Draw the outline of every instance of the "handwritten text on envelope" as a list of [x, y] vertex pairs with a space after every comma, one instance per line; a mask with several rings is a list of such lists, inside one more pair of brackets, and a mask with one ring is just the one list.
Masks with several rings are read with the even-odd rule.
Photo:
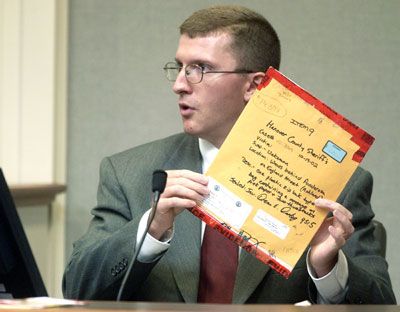
[[[265, 259], [265, 255], [282, 269], [283, 275], [288, 276], [309, 243], [325, 217], [327, 212], [317, 210], [312, 202], [319, 197], [335, 200], [339, 195], [373, 141], [372, 137], [333, 111], [272, 68], [266, 73], [269, 77], [253, 96], [224, 143], [207, 173], [210, 178], [211, 195], [199, 205], [201, 209], [226, 226], [237, 235], [246, 234], [245, 239], [256, 246], [257, 253]], [[358, 137], [368, 138], [363, 140]]]

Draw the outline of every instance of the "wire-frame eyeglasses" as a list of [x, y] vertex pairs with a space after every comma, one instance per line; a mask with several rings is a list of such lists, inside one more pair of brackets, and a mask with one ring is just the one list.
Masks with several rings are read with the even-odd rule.
[[175, 62], [168, 62], [163, 68], [167, 79], [170, 81], [176, 81], [177, 78], [181, 70], [184, 69], [186, 78], [189, 83], [194, 84], [200, 83], [203, 79], [204, 74], [215, 73], [238, 74], [246, 74], [254, 72], [248, 70], [240, 69], [232, 71], [212, 70], [208, 70], [204, 69], [201, 65], [197, 64], [189, 64], [185, 66], [180, 65]]

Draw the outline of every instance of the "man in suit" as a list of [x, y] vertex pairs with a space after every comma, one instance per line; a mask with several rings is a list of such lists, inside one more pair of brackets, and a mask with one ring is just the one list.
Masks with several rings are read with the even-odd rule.
[[[103, 159], [101, 164], [97, 206], [92, 211], [94, 216], [86, 234], [74, 244], [74, 250], [64, 275], [63, 290], [66, 297], [84, 299], [115, 299], [128, 263], [144, 230], [148, 218], [150, 181], [153, 170], [159, 168], [167, 170], [168, 176], [166, 188], [160, 199], [154, 219], [146, 236], [143, 248], [133, 268], [134, 280], [128, 287], [133, 301], [209, 302], [199, 299], [202, 271], [201, 263], [205, 256], [201, 253], [204, 225], [187, 210], [208, 195], [207, 177], [202, 174], [208, 167], [269, 66], [279, 68], [280, 56], [279, 39], [271, 25], [260, 15], [243, 7], [231, 6], [217, 6], [195, 12], [180, 27], [181, 35], [174, 62], [167, 63], [164, 69], [169, 80], [174, 81], [173, 90], [177, 95], [184, 133], [146, 144]], [[232, 289], [224, 289], [229, 299], [211, 301], [225, 303], [293, 303], [305, 300], [323, 303], [395, 303], [385, 259], [379, 255], [379, 243], [373, 237], [372, 211], [369, 201], [372, 190], [372, 176], [359, 167], [336, 202], [329, 199], [319, 199], [314, 203], [318, 208], [330, 210], [331, 215], [324, 223], [287, 280], [244, 251], [224, 260], [227, 265], [239, 258]]]

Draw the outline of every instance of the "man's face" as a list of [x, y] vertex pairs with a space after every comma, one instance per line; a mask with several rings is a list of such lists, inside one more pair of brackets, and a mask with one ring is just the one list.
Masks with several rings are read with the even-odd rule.
[[[217, 147], [221, 145], [246, 104], [244, 96], [249, 86], [249, 79], [248, 75], [238, 74], [214, 73], [204, 74], [203, 79], [199, 84], [192, 84], [187, 81], [185, 77], [185, 72], [183, 69], [179, 74], [173, 86], [173, 91], [180, 96], [178, 102], [185, 132], [207, 140]], [[237, 63], [235, 58], [229, 47], [231, 40], [230, 36], [226, 34], [221, 34], [202, 37], [191, 38], [186, 35], [181, 36], [176, 54], [176, 61], [184, 67], [189, 64], [198, 64], [205, 67], [206, 70], [223, 70], [230, 71], [238, 69]]]

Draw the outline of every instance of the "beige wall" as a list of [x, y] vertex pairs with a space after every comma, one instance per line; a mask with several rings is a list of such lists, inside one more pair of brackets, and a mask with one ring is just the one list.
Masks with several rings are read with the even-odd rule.
[[[9, 184], [44, 183], [65, 183], [66, 81], [67, 0], [0, 0], [0, 163]], [[20, 215], [39, 267], [50, 295], [60, 296], [61, 273], [64, 265], [64, 213], [65, 206], [61, 197], [50, 207], [20, 207], [18, 211]]]

